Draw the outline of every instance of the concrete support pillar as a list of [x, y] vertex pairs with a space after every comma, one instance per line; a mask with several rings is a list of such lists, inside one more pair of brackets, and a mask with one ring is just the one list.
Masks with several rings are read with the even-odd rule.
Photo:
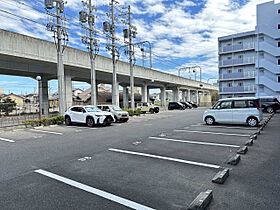
[[142, 98], [141, 101], [144, 102], [149, 102], [147, 101], [148, 97], [148, 89], [147, 84], [144, 84], [141, 89]]
[[49, 112], [49, 108], [48, 93], [48, 82], [47, 78], [43, 77], [42, 78], [40, 82], [40, 100], [41, 114], [46, 116], [47, 117]]
[[123, 86], [123, 108], [128, 109], [128, 100], [129, 102], [128, 97], [128, 90], [127, 86]]
[[116, 85], [116, 106], [119, 106], [120, 105], [119, 100], [119, 82], [117, 82]]
[[200, 91], [196, 90], [196, 102], [198, 106], [199, 104], [199, 92]]
[[173, 91], [173, 100], [174, 102], [178, 102], [179, 98], [179, 89], [177, 88], [175, 88], [171, 91]]
[[182, 101], [185, 102], [186, 100], [186, 91], [184, 89], [182, 92]]
[[192, 90], [188, 89], [188, 101], [191, 101], [191, 91]]
[[147, 102], [151, 102], [150, 99], [150, 88], [147, 88]]
[[167, 88], [163, 87], [161, 89], [161, 107], [166, 108], [166, 89]]
[[67, 74], [65, 76], [66, 96], [66, 109], [70, 108], [69, 107], [73, 105], [72, 90], [72, 79], [71, 75]]

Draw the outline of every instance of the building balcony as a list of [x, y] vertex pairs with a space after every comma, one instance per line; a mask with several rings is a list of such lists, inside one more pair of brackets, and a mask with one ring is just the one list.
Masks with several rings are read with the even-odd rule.
[[219, 54], [223, 54], [235, 52], [250, 50], [253, 50], [255, 48], [255, 44], [253, 43], [247, 43], [245, 44], [241, 44], [229, 46], [220, 47], [219, 50]]
[[252, 72], [240, 72], [234, 73], [220, 74], [219, 76], [219, 80], [234, 80], [251, 79], [255, 78], [255, 72], [251, 71]]
[[224, 87], [220, 88], [220, 94], [235, 93], [254, 93], [256, 91], [256, 87], [255, 85], [251, 85], [249, 86], [244, 86], [228, 87]]
[[255, 64], [255, 57], [246, 57], [244, 58], [232, 59], [219, 61], [219, 67], [234, 66], [247, 65], [251, 64]]

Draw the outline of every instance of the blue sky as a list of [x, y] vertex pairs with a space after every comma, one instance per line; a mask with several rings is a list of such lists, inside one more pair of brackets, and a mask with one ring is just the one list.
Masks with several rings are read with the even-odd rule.
[[[256, 4], [269, 1], [270, 0], [119, 0], [120, 5], [131, 5], [133, 14], [133, 23], [137, 28], [137, 38], [133, 41], [151, 41], [153, 48], [153, 68], [171, 73], [176, 74], [179, 67], [186, 66], [201, 65], [203, 72], [203, 80], [205, 81], [209, 78], [218, 78], [218, 55], [217, 57], [218, 46], [217, 37], [234, 33], [253, 30], [256, 24]], [[35, 1], [31, 0], [0, 0], [1, 9], [38, 22], [38, 24], [33, 24], [18, 17], [12, 16], [0, 11], [0, 28], [13, 31], [46, 40], [53, 41], [50, 32], [46, 31], [44, 25], [51, 20], [45, 13], [43, 0], [39, 0]], [[69, 46], [85, 50], [85, 46], [80, 42], [80, 36], [86, 33], [79, 26], [78, 15], [79, 11], [84, 8], [80, 0], [67, 0], [68, 3], [65, 8], [65, 16], [70, 20], [66, 23], [70, 33], [69, 37], [70, 39]], [[7, 76], [0, 74], [0, 86], [4, 87], [5, 93], [14, 92], [12, 93], [23, 94], [33, 92], [37, 85], [33, 79]], [[105, 11], [108, 12], [108, 0], [93, 0], [93, 2], [98, 9], [97, 16], [96, 28], [101, 30], [102, 24], [106, 19]], [[101, 45], [100, 54], [110, 57], [108, 53], [105, 49], [106, 40], [103, 36], [99, 36]], [[141, 53], [140, 49], [137, 49], [136, 54], [137, 64], [142, 65]], [[50, 81], [50, 91], [53, 92], [57, 90], [57, 81]], [[73, 82], [74, 87], [87, 88], [89, 87], [86, 83]], [[118, 37], [122, 37], [121, 32], [125, 26], [120, 23], [117, 26]], [[127, 62], [127, 58], [122, 51], [121, 59]], [[144, 65], [148, 66], [148, 55]], [[187, 73], [181, 76], [190, 77]]]

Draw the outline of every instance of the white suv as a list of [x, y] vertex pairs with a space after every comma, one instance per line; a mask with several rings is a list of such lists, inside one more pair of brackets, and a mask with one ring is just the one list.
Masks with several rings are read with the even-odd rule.
[[256, 126], [261, 122], [262, 118], [262, 114], [261, 110], [259, 106], [259, 99], [258, 99], [254, 97], [241, 97], [239, 98], [233, 98], [221, 99], [210, 109], [206, 110], [203, 116], [203, 121], [207, 122], [206, 123], [206, 124], [211, 125], [215, 123], [224, 123], [243, 124], [247, 124], [252, 127]]
[[71, 125], [71, 123], [86, 123], [88, 127], [92, 127], [95, 125], [109, 125], [113, 122], [115, 121], [114, 117], [110, 112], [106, 112], [101, 110], [95, 106], [88, 105], [90, 106], [73, 106], [68, 109], [64, 114], [65, 120], [66, 125]]

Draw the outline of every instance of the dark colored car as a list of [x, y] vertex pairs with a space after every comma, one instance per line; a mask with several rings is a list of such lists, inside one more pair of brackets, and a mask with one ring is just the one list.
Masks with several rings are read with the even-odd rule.
[[280, 105], [278, 99], [275, 97], [260, 97], [260, 101], [261, 107], [264, 112], [272, 113], [275, 112], [280, 109]]
[[168, 110], [184, 110], [185, 108], [185, 107], [182, 103], [178, 102], [169, 102], [168, 106]]
[[192, 108], [197, 108], [198, 106], [198, 105], [190, 101], [187, 102], [190, 103], [192, 106]]
[[185, 106], [185, 108], [191, 109], [192, 107], [192, 105], [190, 103], [186, 102], [179, 102]]

